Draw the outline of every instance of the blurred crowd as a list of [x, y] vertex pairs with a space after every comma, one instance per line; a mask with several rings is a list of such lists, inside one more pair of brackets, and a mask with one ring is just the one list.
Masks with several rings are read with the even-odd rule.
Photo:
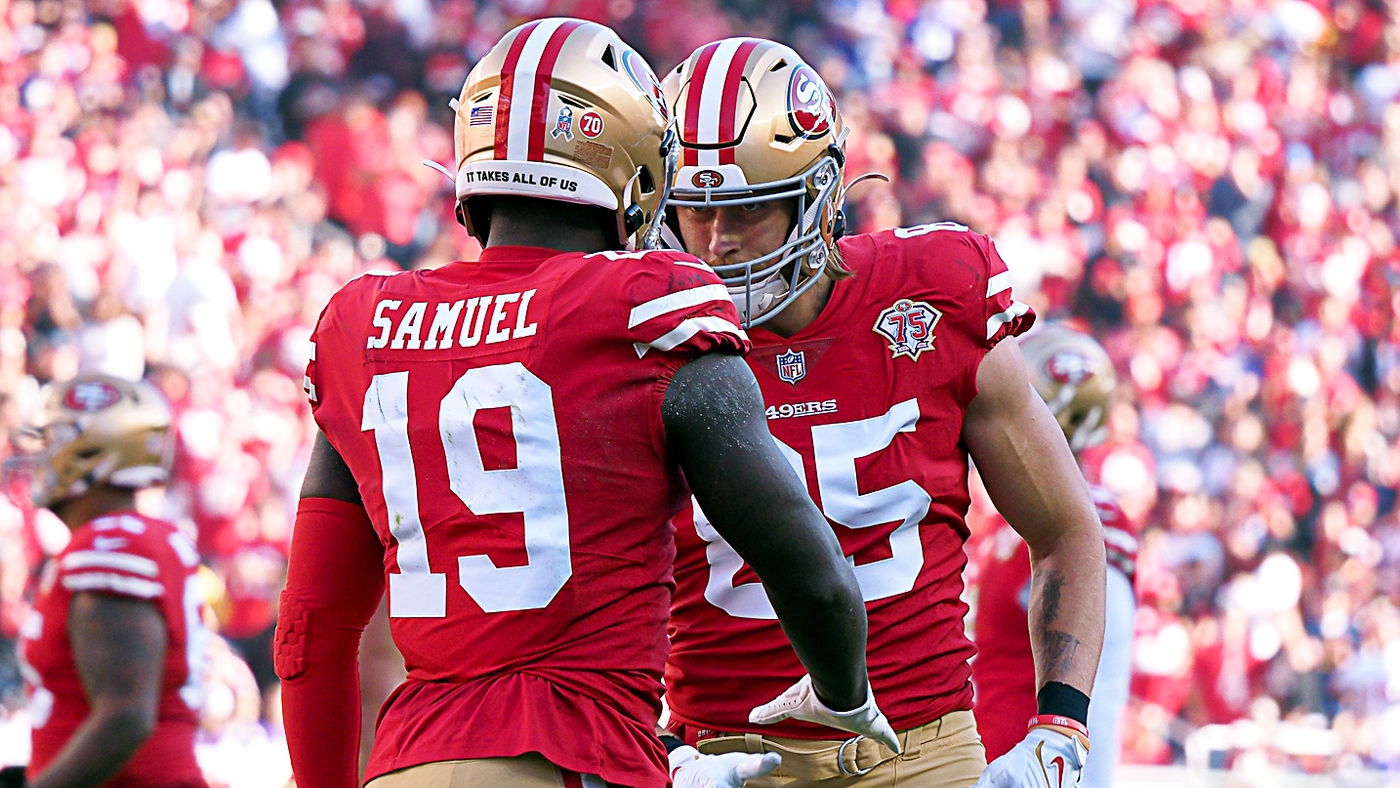
[[[1308, 771], [1347, 766], [1400, 767], [1400, 506], [1400, 252], [1400, 2], [1392, 0], [217, 0], [0, 0], [0, 429], [7, 433], [25, 417], [43, 383], [90, 371], [153, 379], [175, 405], [178, 445], [175, 482], [147, 505], [195, 532], [209, 570], [209, 620], [220, 631], [202, 756], [216, 783], [270, 785], [284, 767], [269, 646], [297, 493], [315, 429], [300, 387], [312, 323], [334, 290], [357, 273], [474, 260], [479, 249], [453, 221], [450, 183], [422, 160], [453, 164], [449, 105], [473, 63], [509, 28], [531, 16], [570, 14], [611, 24], [664, 74], [698, 45], [736, 33], [774, 37], [794, 45], [830, 82], [849, 127], [847, 177], [882, 171], [893, 180], [860, 184], [849, 196], [850, 225], [861, 231], [956, 220], [994, 237], [1024, 299], [1046, 319], [1072, 320], [1107, 346], [1122, 381], [1106, 444], [1085, 456], [1087, 476], [1121, 495], [1125, 511], [1143, 530], [1133, 698], [1124, 722], [1126, 762], [1169, 763], [1185, 759], [1190, 730], [1229, 723], [1327, 733], [1337, 748], [1291, 747], [1257, 735], [1248, 756]], [[39, 563], [62, 547], [67, 530], [50, 516], [0, 502], [0, 637], [12, 644]], [[22, 720], [23, 693], [12, 655], [0, 662], [0, 697], [12, 720]]]

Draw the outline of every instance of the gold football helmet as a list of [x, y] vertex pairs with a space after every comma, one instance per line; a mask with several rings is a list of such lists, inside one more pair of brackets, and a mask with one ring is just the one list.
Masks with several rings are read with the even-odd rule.
[[668, 205], [680, 208], [707, 208], [797, 198], [797, 217], [786, 243], [774, 252], [743, 263], [715, 266], [748, 326], [759, 324], [776, 314], [815, 282], [835, 255], [835, 241], [845, 229], [841, 212], [845, 130], [832, 94], [818, 74], [792, 48], [763, 39], [731, 38], [698, 48], [663, 81], [663, 90], [678, 127], [682, 159]]
[[639, 245], [659, 246], [662, 211], [676, 157], [675, 140], [657, 79], [646, 62], [609, 27], [564, 17], [531, 21], [508, 32], [471, 71], [454, 106], [455, 182], [459, 220], [484, 243], [487, 227], [474, 228], [472, 198], [489, 195], [515, 195], [595, 206], [616, 213], [619, 247], [643, 230]]
[[1034, 387], [1044, 400], [1062, 428], [1071, 448], [1076, 452], [1103, 442], [1107, 436], [1106, 418], [1116, 382], [1114, 368], [1105, 350], [1092, 337], [1058, 324], [1051, 324], [1020, 337], [1020, 345]]
[[83, 494], [100, 482], [117, 487], [140, 488], [168, 482], [173, 451], [171, 410], [162, 394], [151, 384], [95, 374], [80, 376], [68, 382], [46, 387], [34, 414], [15, 436], [15, 444], [25, 453], [6, 462], [6, 475], [26, 477], [34, 505], [45, 507]]

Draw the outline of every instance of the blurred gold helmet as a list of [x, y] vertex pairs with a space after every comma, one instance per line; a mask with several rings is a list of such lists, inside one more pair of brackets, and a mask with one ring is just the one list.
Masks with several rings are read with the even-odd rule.
[[713, 266], [731, 292], [747, 327], [765, 322], [815, 283], [835, 254], [835, 242], [845, 229], [841, 211], [845, 129], [833, 97], [822, 78], [792, 48], [760, 38], [731, 38], [700, 47], [666, 77], [662, 87], [680, 132], [681, 162], [668, 205], [683, 208], [721, 207], [792, 198], [797, 200], [797, 219], [785, 244], [776, 251], [742, 263]]
[[97, 483], [130, 488], [142, 488], [168, 482], [173, 451], [171, 410], [162, 394], [151, 384], [94, 374], [80, 376], [68, 382], [46, 386], [34, 413], [15, 437], [15, 444], [25, 453], [6, 462], [7, 475], [26, 475], [34, 505], [44, 507], [84, 494]]
[[1072, 450], [1076, 452], [1103, 442], [1107, 436], [1106, 420], [1116, 382], [1114, 368], [1105, 350], [1092, 337], [1058, 324], [1052, 324], [1019, 337], [1020, 345], [1033, 386], [1044, 400], [1062, 428]]
[[474, 227], [473, 198], [490, 195], [513, 195], [595, 206], [616, 213], [619, 246], [625, 245], [641, 230], [639, 245], [659, 245], [662, 210], [678, 152], [658, 82], [648, 64], [609, 27], [576, 19], [549, 18], [532, 21], [509, 31], [471, 71], [454, 106], [455, 182], [459, 220], [484, 243], [488, 227]]

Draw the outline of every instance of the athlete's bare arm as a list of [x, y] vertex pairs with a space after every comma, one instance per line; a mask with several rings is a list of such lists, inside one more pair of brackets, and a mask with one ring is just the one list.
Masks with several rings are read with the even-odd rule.
[[710, 354], [691, 361], [676, 373], [667, 391], [663, 407], [667, 439], [688, 480], [697, 501], [716, 530], [757, 573], [787, 635], [810, 674], [819, 697], [832, 709], [854, 709], [866, 701], [867, 676], [865, 659], [867, 620], [857, 581], [831, 529], [768, 432], [759, 386], [747, 364], [737, 356]]
[[155, 605], [149, 601], [80, 591], [71, 601], [67, 626], [75, 663], [92, 710], [48, 767], [29, 784], [33, 788], [92, 788], [115, 776], [155, 731], [166, 658], [167, 632], [163, 618]]
[[995, 506], [1030, 547], [1033, 576], [1029, 613], [1029, 622], [1039, 688], [1051, 681], [1065, 683], [1087, 694], [1091, 691], [1103, 641], [1105, 614], [1105, 558], [1102, 531], [1090, 493], [1058, 424], [1030, 383], [1017, 341], [1003, 341], [985, 356], [977, 372], [978, 393], [968, 408], [962, 434]]
[[358, 487], [347, 464], [326, 438], [324, 434], [318, 430], [313, 445], [313, 449], [300, 493], [300, 498], [329, 498], [357, 505], [363, 504]]

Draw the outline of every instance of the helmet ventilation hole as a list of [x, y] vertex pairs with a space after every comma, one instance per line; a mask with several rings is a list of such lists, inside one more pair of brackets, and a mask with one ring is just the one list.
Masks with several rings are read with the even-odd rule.
[[775, 72], [787, 66], [788, 65], [785, 59], [780, 58], [774, 65], [770, 67], [769, 72]]
[[604, 63], [615, 71], [617, 71], [618, 67], [616, 61], [616, 55], [613, 47], [610, 43], [605, 49], [602, 55], [602, 60]]
[[655, 191], [656, 185], [652, 175], [648, 167], [644, 165], [639, 168], [639, 185], [643, 194], [649, 194]]

